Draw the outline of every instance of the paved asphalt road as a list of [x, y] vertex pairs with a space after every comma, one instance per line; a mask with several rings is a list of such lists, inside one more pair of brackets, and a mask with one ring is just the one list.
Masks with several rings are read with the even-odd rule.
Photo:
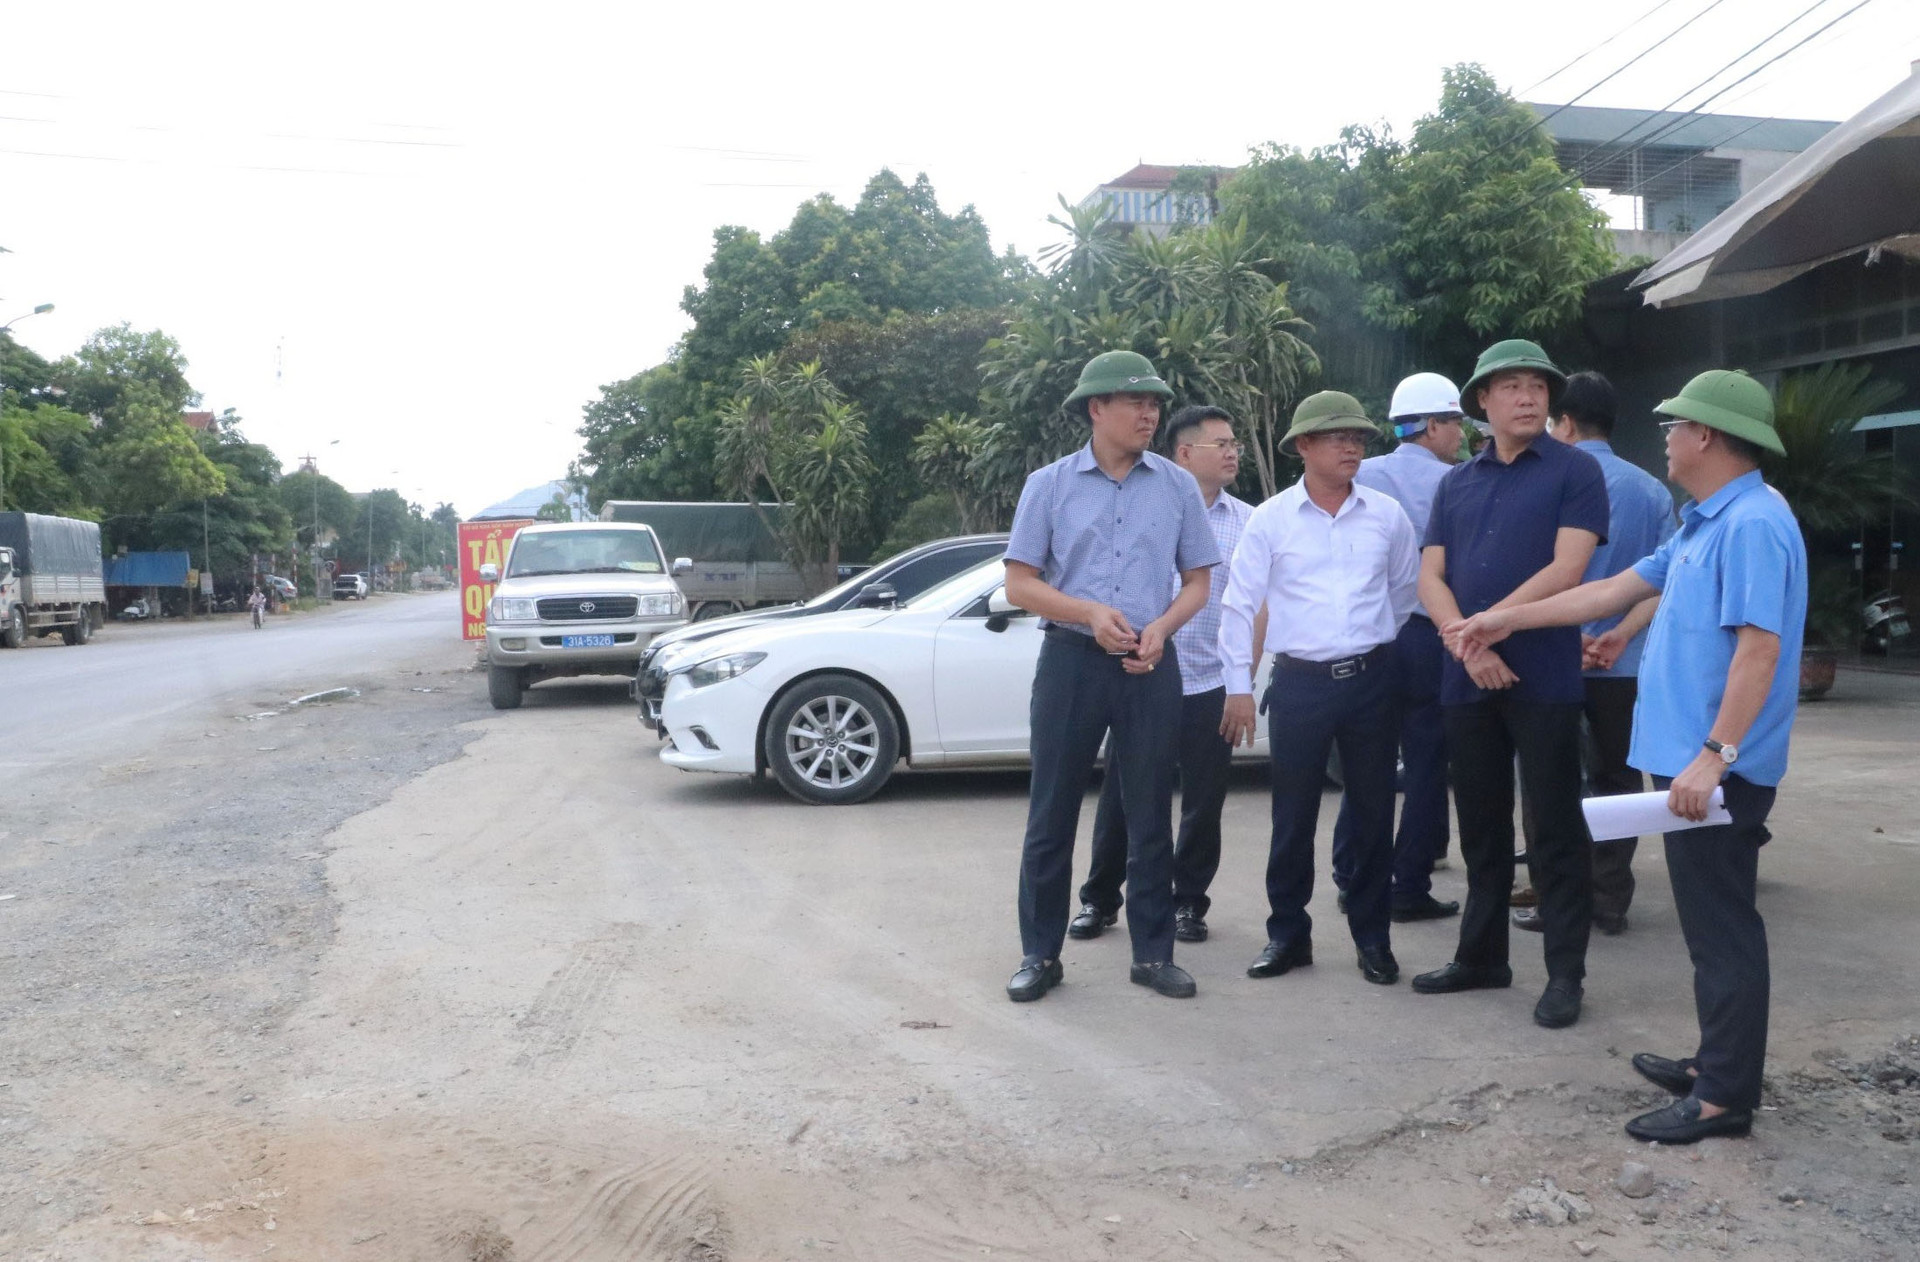
[[101, 630], [87, 646], [70, 647], [56, 637], [30, 640], [22, 650], [0, 651], [0, 712], [6, 716], [7, 741], [0, 748], [0, 773], [32, 772], [110, 748], [142, 745], [211, 703], [244, 699], [265, 709], [302, 694], [350, 682], [349, 676], [443, 647], [459, 635], [458, 594], [446, 593], [378, 597], [366, 602], [337, 602], [316, 612], [269, 617], [265, 628], [255, 632], [244, 614], [150, 624], [116, 622]]

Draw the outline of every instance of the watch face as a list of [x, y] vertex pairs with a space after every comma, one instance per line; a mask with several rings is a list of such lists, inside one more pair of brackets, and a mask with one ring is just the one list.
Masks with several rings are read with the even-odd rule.
[[1731, 765], [1737, 760], [1738, 752], [1736, 747], [1732, 745], [1722, 745], [1720, 749], [1720, 756], [1725, 763]]

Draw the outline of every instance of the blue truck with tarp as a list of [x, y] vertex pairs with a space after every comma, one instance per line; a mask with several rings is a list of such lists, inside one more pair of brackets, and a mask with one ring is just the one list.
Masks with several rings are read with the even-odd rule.
[[0, 513], [0, 643], [9, 648], [22, 648], [28, 638], [59, 634], [68, 645], [84, 645], [104, 622], [106, 597], [99, 525], [90, 521], [17, 511]]

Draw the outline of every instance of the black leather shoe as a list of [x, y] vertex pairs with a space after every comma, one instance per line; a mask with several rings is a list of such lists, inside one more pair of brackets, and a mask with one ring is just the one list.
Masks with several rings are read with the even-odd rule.
[[1208, 937], [1208, 928], [1203, 918], [1192, 909], [1183, 907], [1176, 911], [1175, 924], [1175, 939], [1182, 942], [1194, 943], [1206, 941]]
[[1197, 993], [1197, 987], [1191, 975], [1171, 961], [1146, 963], [1136, 962], [1131, 967], [1130, 978], [1133, 983], [1149, 987], [1159, 994], [1170, 998], [1191, 998]]
[[1544, 933], [1544, 920], [1537, 907], [1525, 907], [1512, 910], [1510, 914], [1510, 923], [1515, 928], [1534, 933]]
[[1303, 939], [1292, 943], [1269, 942], [1254, 963], [1248, 966], [1246, 975], [1257, 978], [1277, 977], [1296, 967], [1311, 965], [1313, 961], [1311, 939]]
[[1625, 932], [1628, 926], [1627, 916], [1623, 913], [1615, 915], [1596, 912], [1593, 917], [1593, 926], [1608, 936], [1617, 936]]
[[1425, 894], [1420, 899], [1401, 905], [1392, 906], [1389, 916], [1394, 923], [1404, 923], [1452, 917], [1459, 914], [1460, 904], [1456, 901], [1439, 901], [1430, 894]]
[[1577, 983], [1560, 979], [1550, 980], [1535, 1008], [1533, 1016], [1536, 1023], [1545, 1028], [1562, 1028], [1573, 1025], [1580, 1016], [1583, 988]]
[[1010, 980], [1007, 986], [1008, 997], [1015, 1002], [1031, 1002], [1039, 999], [1063, 979], [1063, 965], [1056, 959], [1032, 964], [1023, 964]]
[[1662, 1057], [1649, 1053], [1637, 1053], [1631, 1059], [1632, 1067], [1649, 1081], [1677, 1096], [1690, 1095], [1696, 1080], [1695, 1075], [1687, 1071], [1696, 1063], [1690, 1058], [1676, 1060]]
[[1076, 939], [1086, 940], [1098, 938], [1104, 931], [1117, 923], [1118, 912], [1104, 913], [1091, 904], [1083, 904], [1079, 913], [1071, 920], [1067, 931], [1068, 935]]
[[1391, 985], [1397, 981], [1400, 974], [1399, 967], [1390, 949], [1386, 946], [1358, 947], [1358, 964], [1367, 982], [1382, 985]]
[[1506, 965], [1488, 966], [1463, 965], [1455, 961], [1438, 970], [1415, 976], [1410, 984], [1417, 993], [1439, 994], [1486, 988], [1508, 988], [1512, 981], [1511, 967]]
[[1746, 1110], [1730, 1110], [1710, 1118], [1701, 1116], [1700, 1100], [1687, 1096], [1659, 1109], [1632, 1119], [1625, 1126], [1626, 1133], [1639, 1140], [1673, 1144], [1686, 1144], [1717, 1136], [1743, 1136], [1749, 1134], [1753, 1114]]

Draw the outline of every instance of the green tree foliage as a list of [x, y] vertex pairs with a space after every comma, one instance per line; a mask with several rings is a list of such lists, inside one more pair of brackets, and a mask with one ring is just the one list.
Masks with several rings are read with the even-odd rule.
[[971, 417], [942, 413], [927, 424], [913, 442], [913, 462], [924, 484], [931, 488], [946, 488], [940, 494], [949, 499], [955, 524], [961, 533], [973, 533], [977, 502], [969, 484], [969, 474], [972, 466], [986, 448], [988, 433], [986, 426]]
[[589, 502], [597, 505], [609, 499], [648, 500], [704, 500], [717, 494], [714, 472], [714, 419], [702, 411], [700, 386], [689, 381], [680, 362], [668, 362], [601, 388], [600, 397], [585, 407], [582, 427], [583, 451], [570, 468], [569, 478], [586, 485]]
[[354, 496], [332, 479], [306, 468], [280, 478], [275, 488], [280, 503], [292, 522], [297, 543], [304, 549], [312, 546], [317, 539], [323, 546], [331, 540], [343, 539], [350, 535], [359, 518], [358, 506]]
[[1349, 127], [1337, 145], [1307, 153], [1274, 146], [1256, 150], [1251, 163], [1221, 190], [1226, 215], [1244, 215], [1251, 230], [1265, 240], [1274, 278], [1286, 283], [1299, 313], [1314, 325], [1328, 383], [1378, 404], [1405, 373], [1429, 368], [1459, 375], [1488, 341], [1514, 335], [1550, 341], [1575, 329], [1586, 285], [1618, 266], [1600, 216], [1554, 159], [1552, 141], [1535, 116], [1475, 65], [1447, 69], [1437, 110], [1419, 120], [1405, 143], [1386, 132]]
[[[724, 407], [716, 437], [717, 466], [725, 489], [753, 504], [771, 533], [779, 538], [792, 563], [810, 575], [817, 591], [833, 583], [844, 543], [862, 519], [870, 499], [876, 469], [867, 448], [865, 419], [813, 362], [788, 370], [772, 355], [749, 360], [740, 370], [738, 394]], [[777, 522], [759, 506], [766, 500], [791, 505]]]
[[983, 405], [990, 424], [983, 449], [970, 468], [971, 479], [1002, 513], [1009, 509], [1027, 472], [1086, 442], [1084, 420], [1062, 408], [1086, 360], [1107, 350], [1129, 349], [1149, 357], [1176, 395], [1173, 403], [1212, 402], [1232, 411], [1254, 443], [1261, 496], [1273, 494], [1280, 471], [1276, 446], [1287, 408], [1318, 361], [1304, 337], [1308, 330], [1289, 305], [1286, 287], [1271, 280], [1257, 241], [1240, 222], [1183, 230], [1161, 239], [1140, 232], [1122, 236], [1095, 213], [1068, 207], [1066, 242], [1049, 254], [1054, 269], [1047, 283], [985, 352]]
[[[722, 433], [742, 433], [738, 380], [743, 367], [764, 359], [774, 375], [792, 374], [813, 363], [860, 416], [866, 457], [891, 475], [869, 487], [864, 505], [836, 530], [844, 546], [863, 547], [882, 537], [893, 518], [921, 492], [910, 459], [912, 439], [933, 415], [973, 411], [980, 385], [977, 365], [987, 338], [998, 333], [1033, 272], [1016, 254], [994, 255], [985, 226], [971, 208], [945, 213], [924, 175], [909, 184], [883, 169], [850, 208], [823, 194], [800, 205], [786, 228], [768, 238], [737, 225], [719, 228], [701, 285], [687, 288], [681, 304], [694, 323], [669, 361], [607, 386], [584, 408], [581, 455], [570, 471], [591, 500], [707, 498], [739, 483], [737, 467], [717, 479], [714, 471], [741, 452], [719, 450]], [[766, 488], [766, 469], [749, 479]]]
[[887, 477], [876, 480], [866, 518], [852, 536], [861, 543], [877, 542], [907, 505], [924, 493], [950, 484], [926, 482], [912, 456], [915, 439], [935, 416], [968, 414], [976, 410], [982, 382], [979, 366], [987, 341], [1005, 331], [1009, 310], [961, 308], [930, 314], [895, 312], [879, 323], [839, 322], [801, 331], [792, 338], [779, 358], [790, 367], [816, 361], [843, 396], [858, 406], [867, 423], [869, 455]]

